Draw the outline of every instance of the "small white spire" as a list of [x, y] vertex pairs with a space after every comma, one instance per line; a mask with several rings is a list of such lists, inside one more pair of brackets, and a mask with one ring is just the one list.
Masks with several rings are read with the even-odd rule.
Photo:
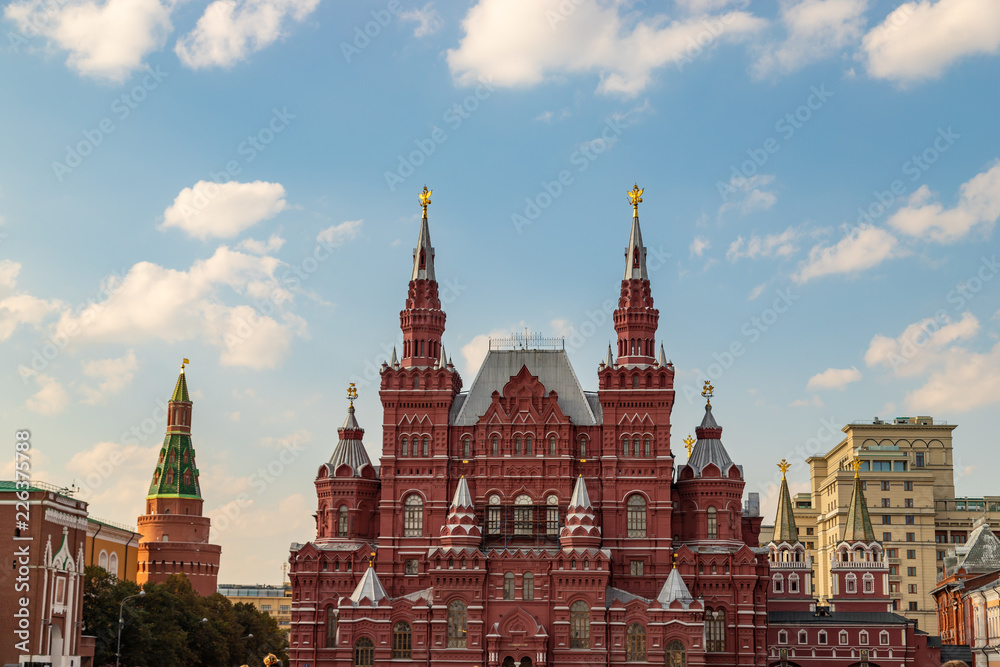
[[610, 367], [614, 367], [614, 362], [613, 358], [612, 347], [609, 342], [607, 356], [605, 363], [606, 366]]
[[421, 225], [417, 245], [413, 252], [413, 268], [411, 280], [423, 279], [432, 280], [436, 280], [434, 265], [434, 249], [431, 245], [427, 217], [421, 219]]
[[456, 508], [471, 507], [473, 504], [470, 491], [464, 475], [460, 479], [459, 483], [457, 487], [452, 501], [451, 506]]
[[662, 342], [661, 343], [659, 354], [658, 361], [657, 363], [661, 366], [667, 366], [668, 362], [666, 361], [664, 349]]
[[628, 248], [626, 250], [626, 265], [624, 275], [624, 280], [637, 279], [648, 280], [648, 275], [646, 265], [646, 258], [647, 252], [643, 244], [639, 223], [639, 219], [636, 215], [633, 219]]
[[577, 479], [574, 490], [568, 504], [568, 507], [577, 509], [588, 508], [592, 508], [591, 502], [584, 479], [581, 474]]
[[371, 602], [373, 606], [377, 606], [380, 601], [388, 597], [373, 567], [370, 566], [353, 592], [349, 597], [356, 607], [362, 600], [366, 598]]
[[447, 358], [444, 346], [442, 344], [441, 348], [441, 352], [438, 364], [438, 368], [442, 369], [446, 369], [448, 364]]
[[680, 575], [679, 571], [675, 567], [671, 572], [657, 597], [657, 601], [664, 607], [668, 607], [674, 600], [679, 600], [685, 608], [693, 601], [693, 597]]
[[394, 346], [389, 364], [392, 368], [398, 365], [398, 363], [396, 347]]

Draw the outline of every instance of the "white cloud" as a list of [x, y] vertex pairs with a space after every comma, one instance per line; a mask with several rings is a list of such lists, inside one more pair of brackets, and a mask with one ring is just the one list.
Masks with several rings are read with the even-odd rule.
[[73, 483], [80, 489], [76, 497], [88, 502], [91, 514], [105, 519], [134, 525], [137, 517], [144, 511], [144, 499], [148, 491], [160, 446], [157, 441], [145, 446], [134, 442], [127, 444], [106, 441], [96, 443], [91, 448], [76, 452], [65, 465], [65, 471], [71, 475]]
[[358, 220], [346, 221], [322, 230], [317, 236], [317, 241], [328, 247], [341, 247], [348, 241], [357, 238], [360, 233], [363, 224], [363, 220]]
[[919, 414], [962, 413], [979, 407], [996, 404], [1000, 399], [1000, 343], [996, 343], [988, 353], [979, 353], [955, 346], [941, 354], [940, 369], [932, 373], [923, 386], [909, 393], [904, 400], [908, 409]]
[[[466, 367], [461, 371], [466, 377], [474, 377], [480, 368], [489, 350], [489, 338], [511, 336], [511, 330], [494, 329], [488, 333], [475, 336], [466, 344], [462, 347], [460, 351]], [[567, 320], [552, 320], [552, 325], [556, 335], [564, 335], [573, 328]]]
[[942, 318], [927, 318], [910, 325], [895, 339], [879, 334], [873, 336], [865, 355], [865, 363], [870, 367], [880, 367], [890, 370], [896, 377], [905, 377], [923, 374], [932, 366], [939, 363], [942, 351], [955, 342], [970, 340], [980, 331], [979, 320], [969, 312], [965, 312], [961, 320], [953, 322], [946, 315]]
[[[275, 367], [285, 358], [294, 334], [305, 337], [305, 322], [285, 310], [293, 296], [280, 285], [274, 274], [281, 262], [275, 258], [247, 255], [221, 245], [210, 258], [196, 261], [188, 271], [165, 268], [149, 262], [140, 262], [133, 266], [108, 299], [78, 312], [64, 311], [53, 335], [66, 335], [73, 343], [94, 341], [133, 344], [149, 341], [177, 342], [199, 340], [221, 349], [220, 360], [223, 364], [262, 368]], [[225, 297], [228, 292], [265, 304], [272, 312], [268, 315], [248, 305], [227, 306]]]
[[250, 238], [244, 239], [237, 244], [236, 249], [258, 255], [268, 255], [281, 249], [286, 240], [277, 234], [272, 234], [267, 241], [262, 241]]
[[764, 282], [754, 287], [751, 291], [748, 296], [748, 300], [752, 301], [757, 299], [764, 291], [769, 283]]
[[868, 74], [874, 78], [889, 79], [903, 84], [938, 77], [957, 60], [973, 55], [996, 54], [1000, 49], [1000, 4], [992, 0], [923, 0], [902, 4], [887, 16], [883, 23], [866, 34], [862, 41], [862, 50], [866, 58]]
[[137, 360], [133, 351], [129, 350], [123, 357], [83, 362], [83, 373], [86, 377], [97, 379], [99, 383], [96, 389], [89, 386], [82, 386], [81, 391], [85, 394], [84, 403], [93, 405], [106, 404], [108, 397], [119, 393], [130, 385], [138, 366]]
[[414, 30], [414, 37], [421, 38], [433, 34], [439, 31], [443, 25], [443, 22], [431, 3], [427, 3], [423, 8], [418, 8], [400, 13], [399, 16], [401, 20], [415, 22], [418, 24]]
[[272, 437], [270, 436], [261, 438], [261, 445], [266, 448], [273, 449], [278, 449], [289, 448], [294, 451], [298, 451], [305, 444], [312, 441], [313, 437], [311, 433], [303, 429], [299, 429], [283, 437]]
[[835, 246], [816, 245], [811, 249], [808, 260], [804, 261], [793, 278], [801, 284], [815, 278], [831, 275], [855, 273], [875, 266], [888, 259], [901, 256], [906, 253], [899, 248], [898, 240], [890, 233], [877, 227], [863, 225], [850, 230]]
[[32, 377], [35, 383], [39, 386], [39, 390], [27, 399], [25, 405], [28, 409], [39, 414], [49, 416], [61, 413], [69, 403], [69, 394], [60, 382], [50, 376], [33, 371], [22, 366], [18, 369], [21, 377]]
[[173, 0], [162, 3], [157, 0], [107, 0], [103, 2], [92, 0], [70, 0], [66, 2], [50, 2], [46, 0], [26, 0], [8, 5], [4, 12], [7, 19], [13, 21], [24, 34], [32, 34], [35, 29], [54, 47], [68, 52], [67, 64], [81, 74], [116, 82], [123, 82], [130, 73], [144, 65], [144, 59], [149, 53], [161, 49], [173, 28], [170, 19]]
[[22, 267], [20, 263], [5, 259], [0, 261], [0, 342], [9, 339], [20, 325], [29, 325], [39, 328], [48, 316], [59, 311], [62, 306], [59, 301], [48, 301], [23, 293], [16, 293], [17, 278]]
[[204, 240], [210, 237], [225, 238], [236, 236], [246, 229], [264, 220], [270, 219], [286, 207], [284, 187], [277, 183], [258, 181], [243, 183], [232, 181], [222, 184], [211, 181], [199, 181], [192, 187], [183, 189], [164, 213], [164, 221], [159, 228], [178, 227], [191, 236]]
[[703, 256], [704, 251], [711, 248], [711, 244], [710, 240], [699, 237], [695, 237], [690, 246], [690, 256], [699, 258]]
[[860, 380], [862, 376], [856, 367], [846, 369], [828, 368], [828, 369], [811, 377], [807, 384], [807, 389], [811, 390], [820, 389], [837, 389], [842, 390], [849, 384]]
[[742, 258], [752, 259], [778, 257], [787, 257], [798, 250], [797, 242], [801, 235], [795, 227], [789, 227], [781, 233], [762, 236], [753, 233], [746, 241], [741, 235], [730, 244], [726, 254], [727, 260], [736, 261]]
[[783, 2], [780, 11], [780, 19], [787, 32], [787, 39], [779, 44], [768, 45], [754, 66], [754, 73], [760, 77], [774, 73], [788, 73], [836, 53], [846, 47], [857, 43], [865, 24], [864, 12], [867, 8], [868, 0], [801, 0], [797, 2]]
[[[732, 176], [728, 184], [718, 186], [723, 190], [725, 202], [720, 206], [718, 213], [720, 215], [733, 208], [739, 208], [741, 213], [747, 214], [768, 209], [776, 203], [777, 199], [776, 195], [766, 189], [774, 180], [774, 175], [766, 174], [756, 174], [748, 178], [737, 175]], [[733, 195], [737, 195], [731, 202], [730, 199]]]
[[817, 395], [813, 395], [810, 399], [803, 398], [794, 400], [790, 403], [790, 407], [816, 407], [823, 408], [824, 404], [821, 398]]
[[216, 0], [208, 5], [192, 31], [178, 39], [175, 50], [182, 63], [191, 68], [220, 67], [227, 68], [244, 59], [252, 53], [262, 50], [286, 34], [289, 20], [301, 22], [318, 6], [320, 0]]
[[906, 206], [895, 212], [888, 220], [889, 225], [901, 232], [914, 237], [926, 237], [941, 243], [953, 242], [963, 238], [979, 227], [985, 232], [991, 231], [1000, 216], [1000, 160], [988, 170], [979, 174], [960, 186], [958, 202], [954, 208], [944, 209], [940, 203], [926, 203], [931, 198], [930, 190], [924, 185], [911, 195]]
[[448, 50], [447, 59], [451, 72], [460, 85], [475, 85], [482, 79], [503, 87], [532, 86], [570, 74], [597, 73], [600, 77], [599, 92], [636, 95], [650, 84], [653, 71], [668, 63], [681, 63], [705, 35], [714, 39], [713, 27], [721, 26], [720, 39], [737, 39], [756, 32], [766, 24], [764, 20], [740, 11], [712, 15], [706, 14], [673, 21], [663, 14], [637, 20], [627, 3], [565, 2], [558, 0], [480, 0], [463, 18], [464, 35], [457, 49]]

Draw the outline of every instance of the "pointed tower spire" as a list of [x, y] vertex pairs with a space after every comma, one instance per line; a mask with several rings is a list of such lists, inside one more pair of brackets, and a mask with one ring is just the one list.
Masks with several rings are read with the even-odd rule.
[[629, 201], [633, 208], [633, 217], [628, 246], [625, 251], [626, 261], [618, 307], [614, 312], [615, 329], [618, 335], [618, 365], [623, 366], [654, 364], [655, 337], [658, 321], [658, 310], [654, 309], [646, 263], [646, 249], [643, 244], [638, 215], [638, 207], [644, 191], [636, 185], [628, 194]]
[[577, 479], [567, 510], [565, 524], [560, 534], [560, 545], [565, 550], [571, 550], [581, 548], [599, 548], [602, 540], [600, 528], [596, 526], [596, 517], [584, 478], [581, 474]]
[[614, 365], [614, 360], [612, 348], [610, 342], [608, 346], [607, 356], [605, 361], [605, 365], [611, 369]]
[[679, 601], [685, 610], [694, 601], [693, 597], [676, 567], [676, 562], [656, 599], [665, 608], [669, 607], [674, 601]]
[[862, 482], [859, 476], [859, 472], [861, 465], [860, 459], [854, 459], [853, 464], [855, 470], [854, 487], [848, 511], [847, 521], [844, 531], [843, 541], [850, 542], [864, 542], [868, 543], [876, 541], [874, 531], [870, 519], [866, 501], [864, 496]]
[[709, 464], [715, 464], [723, 476], [727, 476], [727, 472], [733, 463], [721, 440], [722, 428], [714, 418], [710, 401], [714, 394], [714, 387], [706, 380], [702, 394], [706, 399], [705, 415], [701, 423], [695, 430], [697, 439], [688, 458], [687, 465], [693, 468], [696, 476], [700, 477], [703, 469]]
[[442, 547], [450, 549], [478, 548], [482, 540], [482, 534], [476, 518], [474, 503], [465, 477], [462, 475], [456, 488], [445, 523], [441, 528], [440, 537]]
[[394, 345], [389, 365], [390, 367], [394, 367], [398, 365], [398, 361], [396, 348]]
[[349, 402], [348, 414], [343, 424], [338, 430], [339, 440], [326, 466], [331, 476], [336, 474], [337, 469], [346, 464], [351, 468], [351, 477], [361, 477], [366, 476], [365, 468], [371, 468], [369, 476], [374, 477], [374, 469], [363, 442], [364, 430], [356, 420], [353, 402], [358, 396], [354, 383], [350, 383], [347, 395]]
[[773, 540], [776, 543], [786, 542], [793, 545], [798, 541], [798, 534], [792, 507], [791, 499], [786, 478], [786, 472], [791, 465], [783, 458], [778, 465], [782, 473], [782, 478], [778, 501]]
[[191, 440], [191, 429], [192, 407], [187, 386], [185, 369], [188, 359], [184, 359], [168, 407], [166, 436], [147, 496], [147, 500], [157, 497], [180, 497], [201, 500], [199, 474], [194, 459], [194, 450]]
[[363, 600], [368, 600], [371, 606], [378, 606], [379, 601], [389, 598], [375, 571], [374, 567], [370, 565], [355, 589], [349, 598], [355, 606], [359, 606]]
[[438, 363], [438, 369], [447, 369], [448, 363], [447, 357], [444, 346], [441, 344], [441, 351]]
[[666, 359], [663, 344], [661, 343], [658, 360], [658, 365], [664, 367], [668, 365], [668, 361]]
[[417, 367], [433, 367], [437, 365], [441, 349], [441, 340], [445, 327], [445, 314], [441, 308], [434, 268], [435, 253], [430, 240], [427, 210], [432, 192], [425, 187], [419, 195], [422, 217], [417, 244], [413, 252], [413, 265], [405, 308], [399, 315], [404, 338], [401, 365], [406, 368]]

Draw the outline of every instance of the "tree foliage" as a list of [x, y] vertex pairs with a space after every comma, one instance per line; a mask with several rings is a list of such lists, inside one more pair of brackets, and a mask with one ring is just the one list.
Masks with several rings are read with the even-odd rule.
[[205, 597], [198, 596], [185, 576], [176, 574], [161, 584], [146, 583], [142, 588], [145, 594], [122, 603], [128, 597], [140, 593], [137, 583], [117, 579], [102, 568], [91, 566], [86, 569], [83, 612], [84, 634], [96, 636], [94, 667], [115, 666], [119, 632], [119, 610], [121, 610], [121, 666], [126, 667], [225, 667], [243, 665], [262, 666], [265, 655], [272, 652], [287, 665], [287, 639], [274, 618], [247, 603], [232, 604], [227, 598], [218, 593]]

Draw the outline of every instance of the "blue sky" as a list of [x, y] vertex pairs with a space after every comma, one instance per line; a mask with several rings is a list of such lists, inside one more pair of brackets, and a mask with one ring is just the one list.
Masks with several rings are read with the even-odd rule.
[[3, 6], [0, 116], [0, 340], [6, 372], [0, 384], [3, 424], [33, 431], [33, 476], [57, 484], [77, 483], [96, 516], [131, 523], [140, 511], [165, 423], [161, 407], [186, 356], [202, 485], [216, 540], [224, 547], [222, 581], [277, 582], [289, 542], [313, 537], [314, 473], [334, 448], [348, 381], [359, 384], [358, 412], [373, 459], [380, 439], [380, 408], [374, 371], [397, 341], [419, 214], [416, 195], [424, 183], [434, 191], [429, 220], [448, 320], [444, 343], [468, 387], [491, 335], [525, 330], [564, 337], [584, 389], [595, 389], [597, 366], [614, 334], [607, 305], [617, 298], [631, 214], [624, 194], [635, 182], [646, 189], [641, 216], [662, 340], [678, 371], [674, 449], [702, 418], [701, 380], [711, 378], [727, 447], [771, 512], [776, 461], [792, 459], [793, 492], [807, 488], [803, 456], [837, 444], [840, 426], [852, 420], [922, 414], [955, 423], [956, 485], [963, 496], [996, 493], [987, 476], [1000, 383], [1000, 302], [993, 230], [1000, 213], [1000, 126], [996, 121], [1000, 7], [991, 0], [843, 0], [622, 2], [486, 0], [470, 3], [321, 3], [317, 0], [65, 0], [16, 0]]

